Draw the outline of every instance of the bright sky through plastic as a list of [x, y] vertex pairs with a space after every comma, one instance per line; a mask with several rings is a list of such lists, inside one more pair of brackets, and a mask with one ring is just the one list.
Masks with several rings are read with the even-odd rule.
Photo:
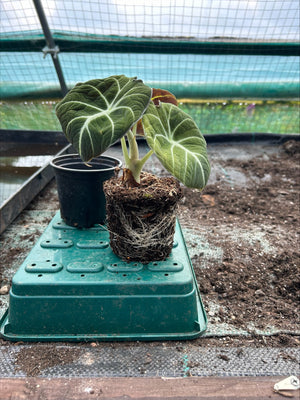
[[[149, 36], [185, 36], [201, 38], [222, 37], [231, 37], [257, 39], [266, 39], [299, 40], [299, 15], [300, 9], [298, 0], [155, 0], [89, 0], [41, 0], [51, 29], [55, 31], [64, 31], [108, 35]], [[33, 0], [0, 0], [1, 24], [1, 33], [34, 30], [40, 30], [40, 25], [33, 4]]]

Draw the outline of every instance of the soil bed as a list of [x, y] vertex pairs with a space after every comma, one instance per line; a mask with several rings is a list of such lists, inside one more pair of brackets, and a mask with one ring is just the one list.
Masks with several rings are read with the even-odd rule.
[[[192, 261], [211, 324], [225, 322], [251, 332], [252, 327], [255, 331], [275, 330], [285, 332], [294, 332], [298, 322], [298, 309], [300, 293], [299, 276], [299, 267], [300, 253], [298, 248], [299, 222], [299, 185], [300, 181], [299, 166], [300, 162], [299, 142], [292, 141], [285, 144], [277, 155], [264, 155], [245, 161], [230, 159], [220, 163], [224, 171], [232, 169], [243, 172], [250, 183], [245, 187], [232, 187], [229, 180], [227, 184], [223, 182], [208, 185], [201, 195], [192, 190], [184, 189], [184, 204], [181, 209], [181, 214], [185, 221], [185, 225], [189, 227], [198, 225], [198, 229], [205, 233], [205, 238], [210, 247], [223, 249], [221, 260], [201, 252], [194, 255]], [[217, 304], [216, 309], [212, 309], [213, 304]]]
[[[247, 160], [241, 157], [223, 158], [218, 156], [217, 173], [213, 172], [211, 181], [202, 193], [189, 189], [183, 188], [184, 197], [179, 206], [179, 219], [183, 229], [209, 321], [208, 329], [222, 324], [248, 332], [248, 336], [236, 334], [225, 334], [221, 337], [204, 337], [188, 342], [168, 342], [167, 346], [175, 346], [180, 352], [184, 346], [257, 347], [281, 347], [285, 358], [290, 356], [284, 348], [299, 346], [299, 338], [297, 334], [298, 318], [299, 290], [299, 211], [300, 157], [299, 142], [291, 141], [279, 147], [278, 152], [261, 152]], [[10, 268], [15, 269], [20, 265], [51, 219], [58, 208], [57, 192], [53, 181], [14, 223], [14, 228], [9, 228], [2, 236], [3, 243], [0, 270], [0, 288], [10, 284], [11, 277], [6, 270]], [[19, 353], [17, 361], [19, 366], [30, 375], [35, 375], [48, 366], [57, 365], [72, 361], [73, 357], [79, 357], [76, 348], [84, 349], [93, 346], [109, 346], [113, 348], [143, 346], [142, 342], [112, 343], [68, 344], [74, 349], [66, 354], [53, 352], [53, 358], [48, 360], [43, 355], [45, 350], [55, 349], [58, 344], [34, 345], [35, 362], [31, 363], [31, 347]], [[40, 217], [40, 223], [27, 222], [30, 211], [37, 219], [40, 210], [47, 210]], [[0, 339], [0, 345], [11, 346], [19, 346]], [[150, 346], [165, 346], [164, 342], [153, 342]], [[212, 167], [216, 169], [216, 160], [211, 156]], [[239, 183], [234, 179], [237, 175], [243, 177]]]

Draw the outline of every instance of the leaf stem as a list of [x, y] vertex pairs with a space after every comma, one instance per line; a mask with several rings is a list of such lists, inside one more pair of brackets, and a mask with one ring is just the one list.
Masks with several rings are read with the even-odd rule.
[[[130, 129], [127, 133], [128, 142], [129, 146], [129, 156], [131, 160], [138, 160], [139, 158], [139, 152], [135, 134]], [[135, 129], [136, 131], [136, 128]]]
[[144, 165], [153, 153], [150, 149], [147, 154], [139, 160], [139, 151], [135, 133], [136, 131], [136, 127], [132, 130], [127, 131], [127, 136], [129, 148], [129, 153], [128, 151], [126, 141], [124, 135], [121, 139], [121, 144], [125, 162], [126, 166], [131, 172], [134, 179], [137, 183], [140, 183], [140, 175]]
[[143, 167], [146, 162], [151, 156], [153, 154], [153, 150], [149, 150], [147, 154], [140, 160], [140, 162], [142, 166]]
[[125, 163], [127, 167], [129, 166], [129, 162], [130, 162], [129, 156], [126, 143], [126, 142], [124, 135], [121, 139], [121, 145], [123, 154], [125, 161]]

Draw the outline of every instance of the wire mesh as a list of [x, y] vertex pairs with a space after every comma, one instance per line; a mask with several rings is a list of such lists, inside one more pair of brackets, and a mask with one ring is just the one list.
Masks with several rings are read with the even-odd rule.
[[[294, 99], [299, 97], [299, 56], [286, 54], [286, 48], [299, 42], [299, 0], [101, 0], [40, 0], [55, 42], [59, 44], [60, 49], [59, 58], [65, 80], [69, 88], [81, 81], [118, 74], [137, 76], [153, 87], [160, 87], [171, 90], [177, 97], [203, 99], [201, 104], [182, 104], [183, 109], [193, 116], [203, 133], [253, 132], [298, 133], [298, 103], [284, 103], [270, 104], [265, 101], [261, 103], [252, 99]], [[59, 81], [50, 55], [45, 52], [46, 42], [33, 0], [0, 0], [1, 23], [0, 30], [0, 93], [2, 101], [0, 105], [0, 129], [51, 130], [61, 130], [54, 111], [55, 104], [61, 95]], [[262, 43], [281, 44], [273, 55], [271, 46], [267, 52], [258, 55], [255, 49]], [[7, 163], [2, 160], [6, 153], [2, 150], [1, 167], [6, 167]], [[23, 172], [19, 171], [18, 184], [23, 181]], [[227, 100], [240, 98], [240, 103], [233, 103]], [[197, 50], [200, 44], [207, 44], [204, 50]], [[234, 54], [234, 46], [240, 44], [240, 50]], [[0, 200], [8, 198], [7, 191]]]
[[[70, 88], [77, 82], [97, 77], [123, 73], [144, 79], [146, 83], [159, 85], [172, 90], [178, 95], [185, 94], [190, 97], [224, 97], [224, 90], [228, 97], [250, 98], [255, 94], [261, 97], [297, 97], [299, 86], [299, 57], [285, 57], [277, 52], [276, 56], [268, 55], [231, 54], [227, 44], [250, 43], [253, 48], [260, 43], [289, 43], [299, 41], [299, 1], [259, 0], [130, 0], [82, 1], [42, 0], [42, 5], [54, 39], [60, 42], [60, 58], [65, 79]], [[21, 44], [22, 51], [14, 52], [10, 49], [1, 53], [1, 88], [2, 98], [45, 93], [59, 95], [59, 82], [49, 54], [45, 58], [42, 50], [46, 44], [39, 19], [32, 0], [1, 0], [1, 19], [0, 42], [3, 46], [9, 40]], [[195, 42], [219, 43], [221, 54], [193, 54]], [[119, 44], [119, 52], [104, 50], [100, 52], [90, 48], [104, 41], [109, 46]], [[151, 39], [143, 49], [143, 42], [131, 42], [129, 38]], [[73, 50], [79, 43], [84, 44], [80, 52]], [[176, 41], [177, 55], [173, 50]], [[127, 44], [128, 51], [121, 50]], [[139, 52], [135, 52], [138, 44]]]
[[[103, 35], [156, 36], [172, 37], [177, 36], [205, 38], [216, 37], [245, 38], [257, 40], [299, 40], [299, 5], [298, 1], [260, 0], [201, 0], [128, 0], [86, 1], [79, 0], [67, 1], [60, 1], [48, 0], [43, 3], [52, 30], [62, 30]], [[14, 1], [16, 9], [18, 1]]]

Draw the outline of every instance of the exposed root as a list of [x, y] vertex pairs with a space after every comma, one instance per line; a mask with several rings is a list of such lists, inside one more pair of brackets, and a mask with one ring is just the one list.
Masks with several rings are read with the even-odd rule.
[[144, 263], [152, 261], [164, 260], [171, 252], [173, 245], [173, 239], [175, 231], [177, 204], [181, 197], [181, 192], [180, 185], [175, 180], [156, 178], [157, 182], [153, 183], [153, 175], [148, 177], [151, 181], [151, 189], [149, 193], [149, 186], [131, 189], [124, 191], [124, 187], [117, 191], [115, 187], [108, 189], [108, 183], [105, 184], [105, 188], [107, 209], [107, 225], [110, 232], [110, 243], [113, 250], [118, 256], [124, 260], [140, 261]]
[[[172, 249], [175, 229], [176, 217], [175, 210], [171, 210], [167, 213], [161, 213], [154, 210], [149, 207], [148, 209], [143, 209], [143, 213], [129, 214], [125, 211], [121, 205], [115, 208], [116, 213], [122, 227], [122, 234], [110, 232], [111, 236], [111, 244], [113, 248], [121, 258], [125, 259], [140, 260], [146, 261], [153, 258], [153, 252], [160, 253], [155, 260], [166, 258], [165, 249]], [[130, 249], [130, 255], [128, 255], [128, 249]]]

